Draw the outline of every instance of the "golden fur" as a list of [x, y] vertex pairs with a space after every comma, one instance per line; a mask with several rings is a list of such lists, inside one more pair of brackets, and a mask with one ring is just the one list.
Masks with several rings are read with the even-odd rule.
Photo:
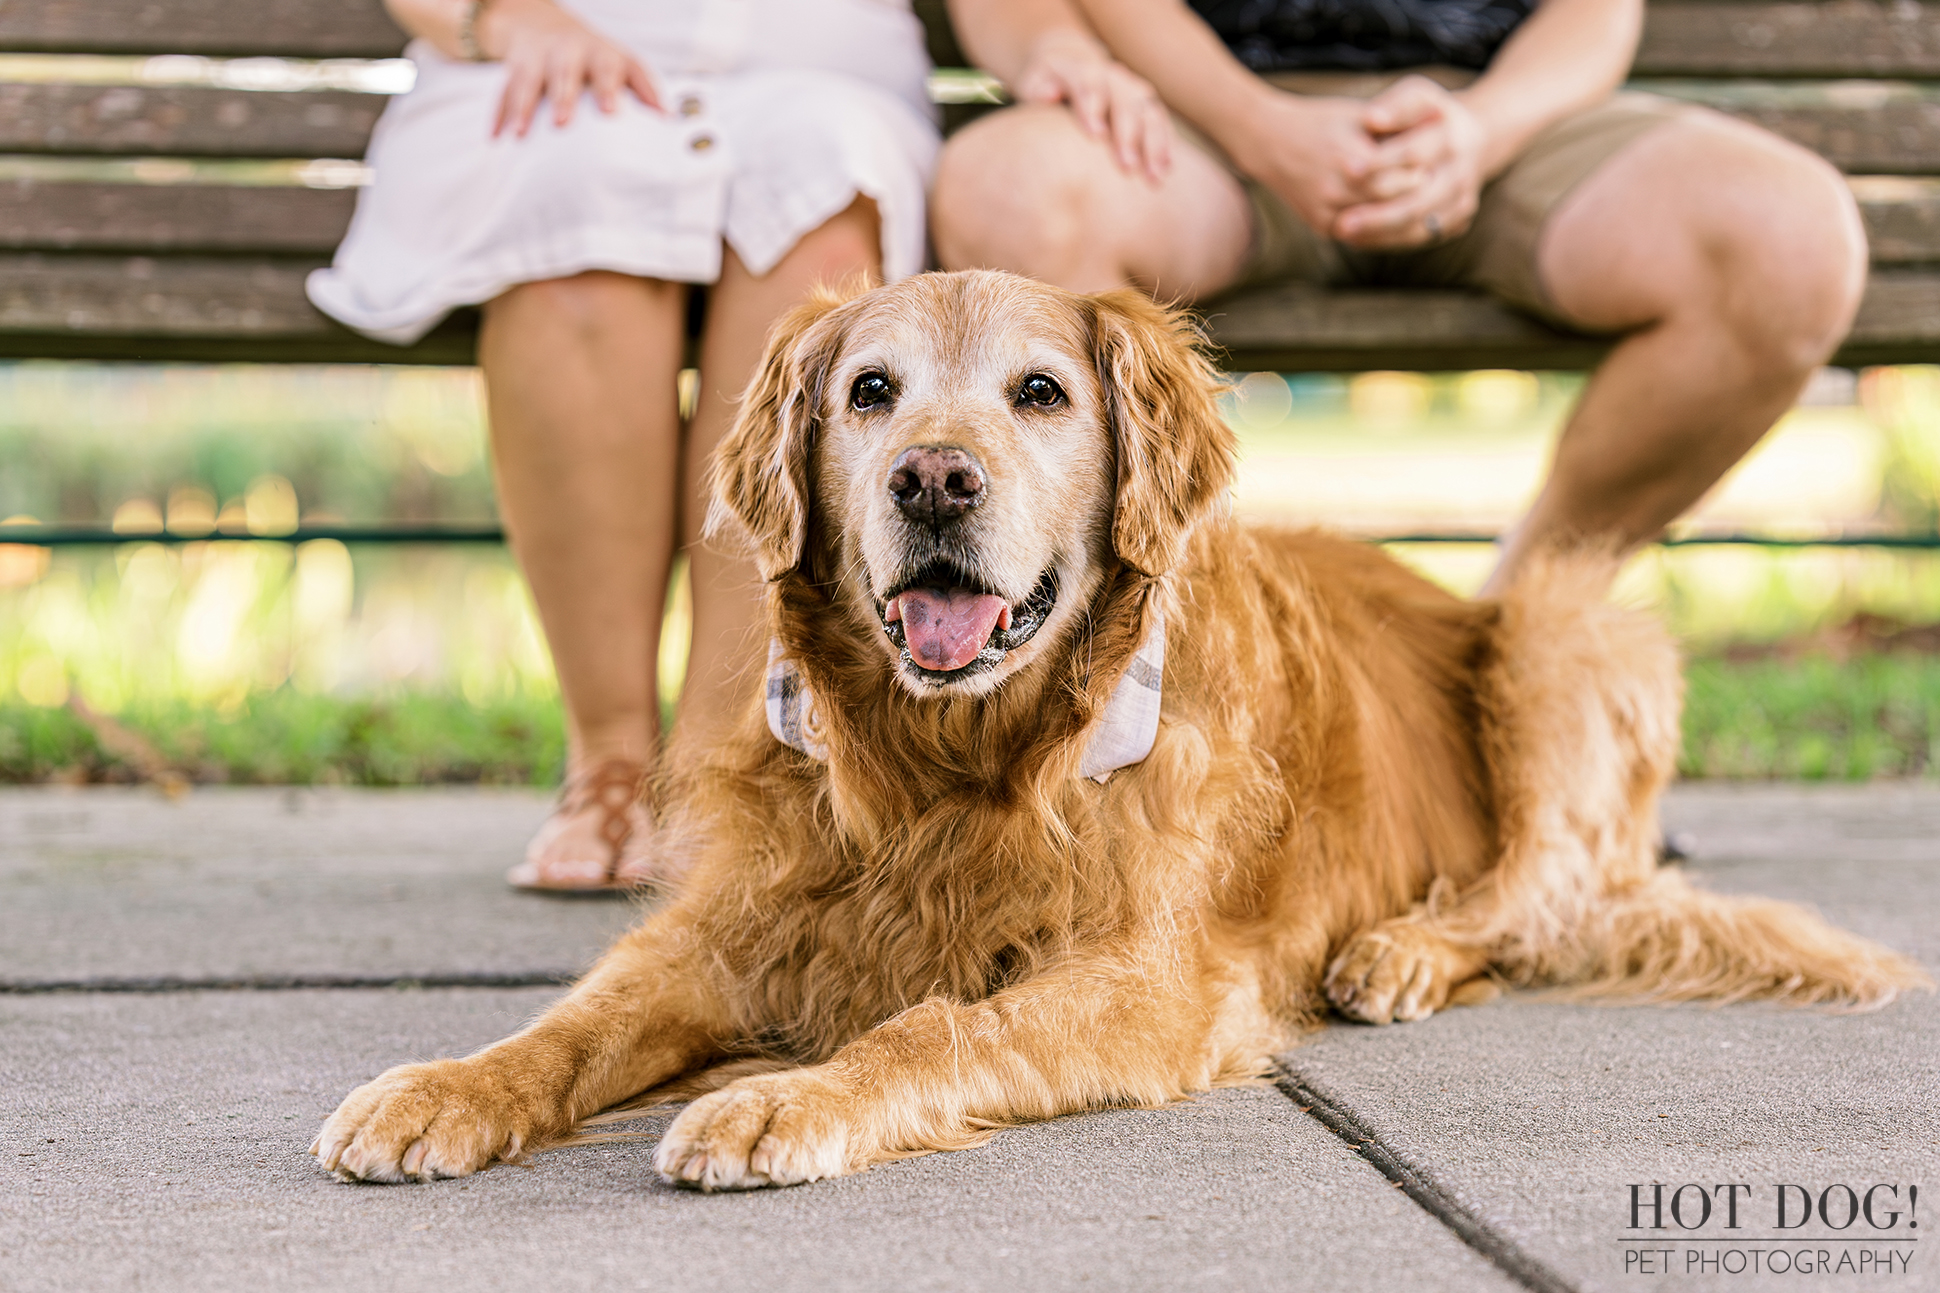
[[[467, 1059], [399, 1067], [347, 1097], [314, 1146], [324, 1166], [351, 1180], [458, 1176], [568, 1136], [595, 1114], [654, 1089], [695, 1099], [661, 1140], [654, 1164], [670, 1179], [716, 1188], [813, 1181], [912, 1153], [970, 1145], [1004, 1125], [1111, 1105], [1156, 1105], [1254, 1074], [1332, 1007], [1369, 1023], [1417, 1019], [1505, 980], [1657, 1000], [1764, 998], [1873, 1008], [1925, 979], [1911, 962], [1783, 903], [1716, 897], [1655, 864], [1657, 798], [1674, 769], [1681, 684], [1673, 649], [1654, 622], [1581, 591], [1605, 586], [1593, 554], [1538, 567], [1500, 602], [1460, 602], [1369, 548], [1321, 533], [1243, 530], [1226, 514], [1234, 447], [1216, 405], [1217, 382], [1183, 319], [1128, 291], [1083, 299], [1007, 275], [971, 272], [816, 298], [781, 323], [718, 464], [716, 528], [745, 538], [769, 582], [768, 625], [816, 696], [830, 757], [823, 763], [775, 741], [759, 712], [662, 792], [663, 843], [691, 867], [679, 889], [531, 1027]], [[977, 584], [1018, 605], [1041, 575], [1056, 578], [1057, 602], [1036, 635], [975, 676], [923, 677], [885, 635], [884, 600], [940, 543]], [[1157, 612], [1168, 628], [1161, 728], [1148, 758], [1099, 784], [1076, 775], [1086, 735]], [[989, 496], [954, 531], [899, 521], [882, 481], [907, 445], [960, 445], [983, 465]], [[1061, 386], [1061, 400], [1034, 404], [1019, 393], [1034, 372]], [[865, 409], [857, 382], [873, 372], [895, 396]]]

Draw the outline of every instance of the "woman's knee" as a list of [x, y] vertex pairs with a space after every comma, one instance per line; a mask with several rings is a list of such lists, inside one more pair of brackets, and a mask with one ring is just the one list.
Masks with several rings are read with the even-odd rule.
[[877, 203], [865, 195], [857, 195], [849, 206], [803, 236], [784, 258], [783, 265], [800, 269], [814, 279], [828, 281], [879, 270], [881, 257], [881, 221]]
[[1098, 229], [1088, 227], [1101, 190], [1117, 174], [1107, 147], [1085, 135], [1063, 106], [1023, 105], [985, 116], [956, 133], [943, 149], [931, 197], [931, 228], [940, 263], [947, 269], [982, 267], [1002, 268], [1057, 279], [1059, 269], [1075, 259], [1096, 254]]
[[655, 314], [678, 307], [684, 300], [685, 285], [599, 270], [513, 285], [487, 305], [488, 314], [529, 318], [549, 326], [585, 332], [636, 324], [643, 314]]

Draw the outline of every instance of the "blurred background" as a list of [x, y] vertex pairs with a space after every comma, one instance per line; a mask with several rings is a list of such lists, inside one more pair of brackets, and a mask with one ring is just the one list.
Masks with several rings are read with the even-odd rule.
[[[287, 533], [299, 523], [493, 523], [495, 517], [478, 376], [472, 369], [0, 363], [0, 780], [327, 781], [398, 785], [443, 780], [550, 783], [563, 753], [555, 682], [522, 582], [499, 544], [380, 545], [238, 541]], [[1730, 545], [1655, 548], [1630, 565], [1620, 595], [1666, 614], [1692, 659], [1685, 770], [1689, 776], [1871, 777], [1930, 773], [1940, 732], [1940, 550]], [[1511, 524], [1534, 492], [1580, 377], [1491, 370], [1461, 374], [1238, 375], [1226, 407], [1243, 445], [1237, 506], [1252, 521], [1334, 526], [1362, 536], [1492, 534]], [[1940, 525], [1940, 368], [1825, 369], [1781, 427], [1681, 526], [1680, 535], [1850, 536], [1936, 532]], [[1460, 593], [1478, 585], [1494, 559], [1487, 543], [1401, 543], [1395, 554]], [[51, 549], [6, 541], [6, 524], [109, 524], [133, 541], [113, 547]], [[685, 594], [676, 582], [659, 672], [671, 699], [685, 670]], [[165, 531], [190, 543], [139, 541]]]

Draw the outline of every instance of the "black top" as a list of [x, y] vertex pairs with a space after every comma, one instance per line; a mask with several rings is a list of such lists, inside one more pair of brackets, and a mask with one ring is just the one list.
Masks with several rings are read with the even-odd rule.
[[1435, 64], [1484, 69], [1498, 48], [1536, 6], [1537, 0], [1189, 0], [1192, 8], [1202, 16], [1242, 62], [1256, 72], [1326, 69], [1377, 71]]

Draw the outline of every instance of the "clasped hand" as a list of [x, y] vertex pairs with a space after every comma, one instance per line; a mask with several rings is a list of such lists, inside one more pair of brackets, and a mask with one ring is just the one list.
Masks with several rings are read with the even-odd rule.
[[1462, 233], [1474, 217], [1482, 184], [1483, 127], [1457, 96], [1425, 77], [1409, 76], [1366, 101], [1272, 92], [1236, 150], [1234, 160], [1296, 210], [1315, 229], [1351, 246], [1371, 250], [1420, 247]]

